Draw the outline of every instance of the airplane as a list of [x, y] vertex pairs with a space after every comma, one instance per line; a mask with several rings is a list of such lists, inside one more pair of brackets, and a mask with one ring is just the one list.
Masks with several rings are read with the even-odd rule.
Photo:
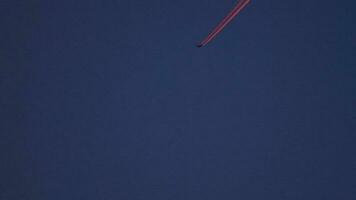
[[208, 36], [197, 45], [195, 45], [199, 48], [202, 47], [206, 45], [211, 41], [228, 25], [243, 9], [250, 1], [251, 0], [239, 0], [239, 1], [236, 5], [224, 19], [214, 28], [212, 32], [210, 32]]

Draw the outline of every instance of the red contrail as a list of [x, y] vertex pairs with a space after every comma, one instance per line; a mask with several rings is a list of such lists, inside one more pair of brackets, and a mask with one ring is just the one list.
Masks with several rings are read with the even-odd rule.
[[206, 45], [207, 44], [212, 40], [225, 28], [227, 24], [233, 20], [235, 16], [239, 14], [242, 9], [251, 1], [249, 0], [240, 0], [230, 13], [216, 26], [213, 30], [202, 42], [197, 45], [197, 47], [201, 47]]

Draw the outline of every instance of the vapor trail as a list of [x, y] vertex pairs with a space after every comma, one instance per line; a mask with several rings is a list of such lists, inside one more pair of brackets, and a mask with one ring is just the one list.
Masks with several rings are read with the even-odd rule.
[[197, 45], [197, 47], [201, 47], [206, 45], [207, 44], [212, 40], [228, 25], [241, 11], [250, 1], [251, 0], [240, 0], [237, 4], [224, 19], [220, 22], [206, 38], [201, 42]]

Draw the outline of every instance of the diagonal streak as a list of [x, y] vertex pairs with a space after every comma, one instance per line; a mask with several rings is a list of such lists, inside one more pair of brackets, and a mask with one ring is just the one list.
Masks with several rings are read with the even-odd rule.
[[196, 46], [200, 47], [204, 46], [210, 42], [212, 40], [226, 27], [228, 23], [232, 21], [240, 12], [250, 1], [251, 0], [240, 0], [237, 4], [224, 19], [220, 22], [206, 38], [198, 45]]

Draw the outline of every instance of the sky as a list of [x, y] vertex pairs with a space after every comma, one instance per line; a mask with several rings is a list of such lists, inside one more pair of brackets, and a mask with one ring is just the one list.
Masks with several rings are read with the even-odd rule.
[[16, 1], [4, 0], [0, 7], [1, 38], [0, 43], [0, 117], [0, 199], [75, 200], [79, 199], [94, 200], [202, 200], [233, 199], [256, 200], [262, 199], [285, 200], [315, 199], [332, 200], [338, 199], [351, 200], [356, 199], [356, 51], [355, 0], [318, 0], [300, 1], [296, 0], [252, 1], [241, 13], [213, 42], [202, 48], [195, 47], [237, 2], [233, 0], [192, 0], [168, 1], [158, 0], [144, 1], [122, 0], [95, 1], [91, 0], [61, 1]]

